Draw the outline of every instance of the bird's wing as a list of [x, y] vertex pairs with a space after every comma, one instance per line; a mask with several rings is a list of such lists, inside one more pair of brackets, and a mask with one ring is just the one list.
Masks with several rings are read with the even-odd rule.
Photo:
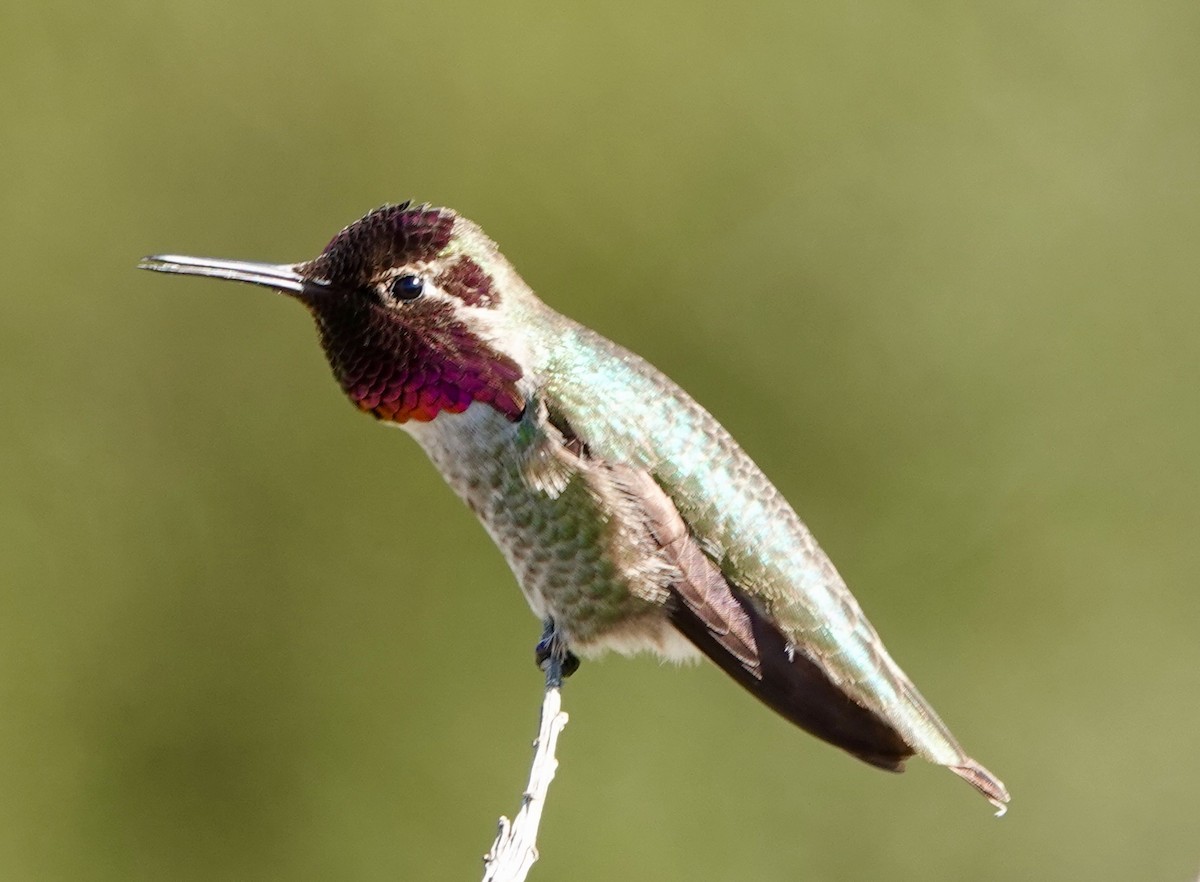
[[620, 524], [623, 557], [633, 548], [637, 558], [653, 558], [655, 571], [666, 577], [663, 598], [670, 621], [679, 632], [757, 698], [807, 731], [877, 766], [897, 771], [913, 750], [885, 720], [857, 702], [828, 677], [820, 665], [794, 647], [792, 638], [784, 634], [745, 592], [732, 582], [697, 540], [672, 499], [646, 467], [598, 455], [561, 413], [539, 400], [540, 420], [545, 427], [541, 442], [527, 449], [522, 470], [529, 486], [556, 496], [577, 476]]
[[666, 559], [681, 575], [670, 586], [672, 597], [668, 612], [673, 625], [717, 665], [761, 701], [800, 727], [876, 766], [897, 771], [914, 751], [886, 721], [857, 703], [828, 678], [819, 665], [789, 645], [789, 640], [736, 585], [729, 581], [688, 530], [674, 503], [646, 470], [625, 467], [609, 468], [612, 480], [636, 505], [645, 527]]
[[[674, 554], [691, 567], [687, 584], [676, 587], [675, 627], [737, 680], [785, 716], [823, 738], [846, 747], [839, 724], [858, 732], [863, 740], [848, 750], [890, 768], [914, 752], [955, 771], [1001, 808], [1009, 797], [1002, 783], [969, 757], [890, 655], [838, 573], [789, 504], [726, 430], [682, 389], [642, 359], [586, 329], [576, 327], [554, 341], [555, 366], [545, 374], [551, 413], [568, 429], [582, 455], [630, 471], [629, 488], [646, 512], [648, 529], [664, 529], [664, 554]], [[746, 633], [752, 637], [757, 664], [743, 662]]]

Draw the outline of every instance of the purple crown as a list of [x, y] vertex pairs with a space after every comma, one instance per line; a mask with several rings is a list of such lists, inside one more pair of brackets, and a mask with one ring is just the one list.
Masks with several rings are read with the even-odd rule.
[[456, 215], [453, 211], [424, 204], [418, 206], [406, 201], [398, 205], [385, 205], [367, 214], [335, 235], [320, 255], [306, 266], [305, 273], [337, 283], [364, 284], [384, 269], [414, 261], [431, 259], [444, 249], [450, 240]]

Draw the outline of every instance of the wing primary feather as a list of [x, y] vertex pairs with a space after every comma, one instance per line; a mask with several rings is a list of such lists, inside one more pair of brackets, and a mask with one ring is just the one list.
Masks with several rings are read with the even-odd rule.
[[645, 515], [647, 526], [666, 559], [678, 569], [680, 577], [671, 587], [670, 619], [675, 628], [750, 693], [799, 727], [875, 766], [892, 771], [902, 771], [904, 760], [915, 753], [894, 728], [873, 712], [856, 703], [828, 678], [820, 666], [795, 647], [740, 589], [730, 582], [694, 539], [671, 499], [648, 472], [626, 467], [613, 475], [623, 491], [636, 499]]
[[730, 594], [749, 619], [760, 668], [757, 677], [728, 652], [681, 597], [670, 613], [672, 624], [717, 665], [758, 699], [794, 724], [872, 765], [891, 771], [902, 772], [904, 761], [915, 752], [893, 728], [877, 715], [856, 703], [831, 682], [819, 666], [798, 650], [790, 650], [788, 642], [742, 593], [730, 587]]

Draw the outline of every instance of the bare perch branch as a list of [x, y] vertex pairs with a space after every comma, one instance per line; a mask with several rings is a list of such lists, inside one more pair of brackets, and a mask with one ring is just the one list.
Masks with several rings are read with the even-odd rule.
[[529, 871], [538, 858], [536, 838], [546, 797], [558, 765], [555, 753], [558, 737], [569, 718], [561, 709], [562, 660], [554, 654], [546, 662], [546, 687], [542, 706], [540, 723], [528, 785], [522, 798], [522, 805], [513, 822], [502, 816], [499, 821], [499, 832], [485, 860], [483, 882], [524, 882]]

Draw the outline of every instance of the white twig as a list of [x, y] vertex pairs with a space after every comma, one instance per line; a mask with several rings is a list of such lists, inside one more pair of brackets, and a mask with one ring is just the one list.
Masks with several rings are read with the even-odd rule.
[[547, 664], [546, 686], [534, 756], [528, 784], [522, 799], [522, 805], [513, 822], [502, 816], [499, 821], [499, 832], [486, 858], [483, 882], [524, 882], [529, 871], [538, 858], [536, 839], [546, 797], [558, 765], [555, 753], [558, 736], [568, 720], [568, 715], [561, 710], [561, 662], [553, 657]]

